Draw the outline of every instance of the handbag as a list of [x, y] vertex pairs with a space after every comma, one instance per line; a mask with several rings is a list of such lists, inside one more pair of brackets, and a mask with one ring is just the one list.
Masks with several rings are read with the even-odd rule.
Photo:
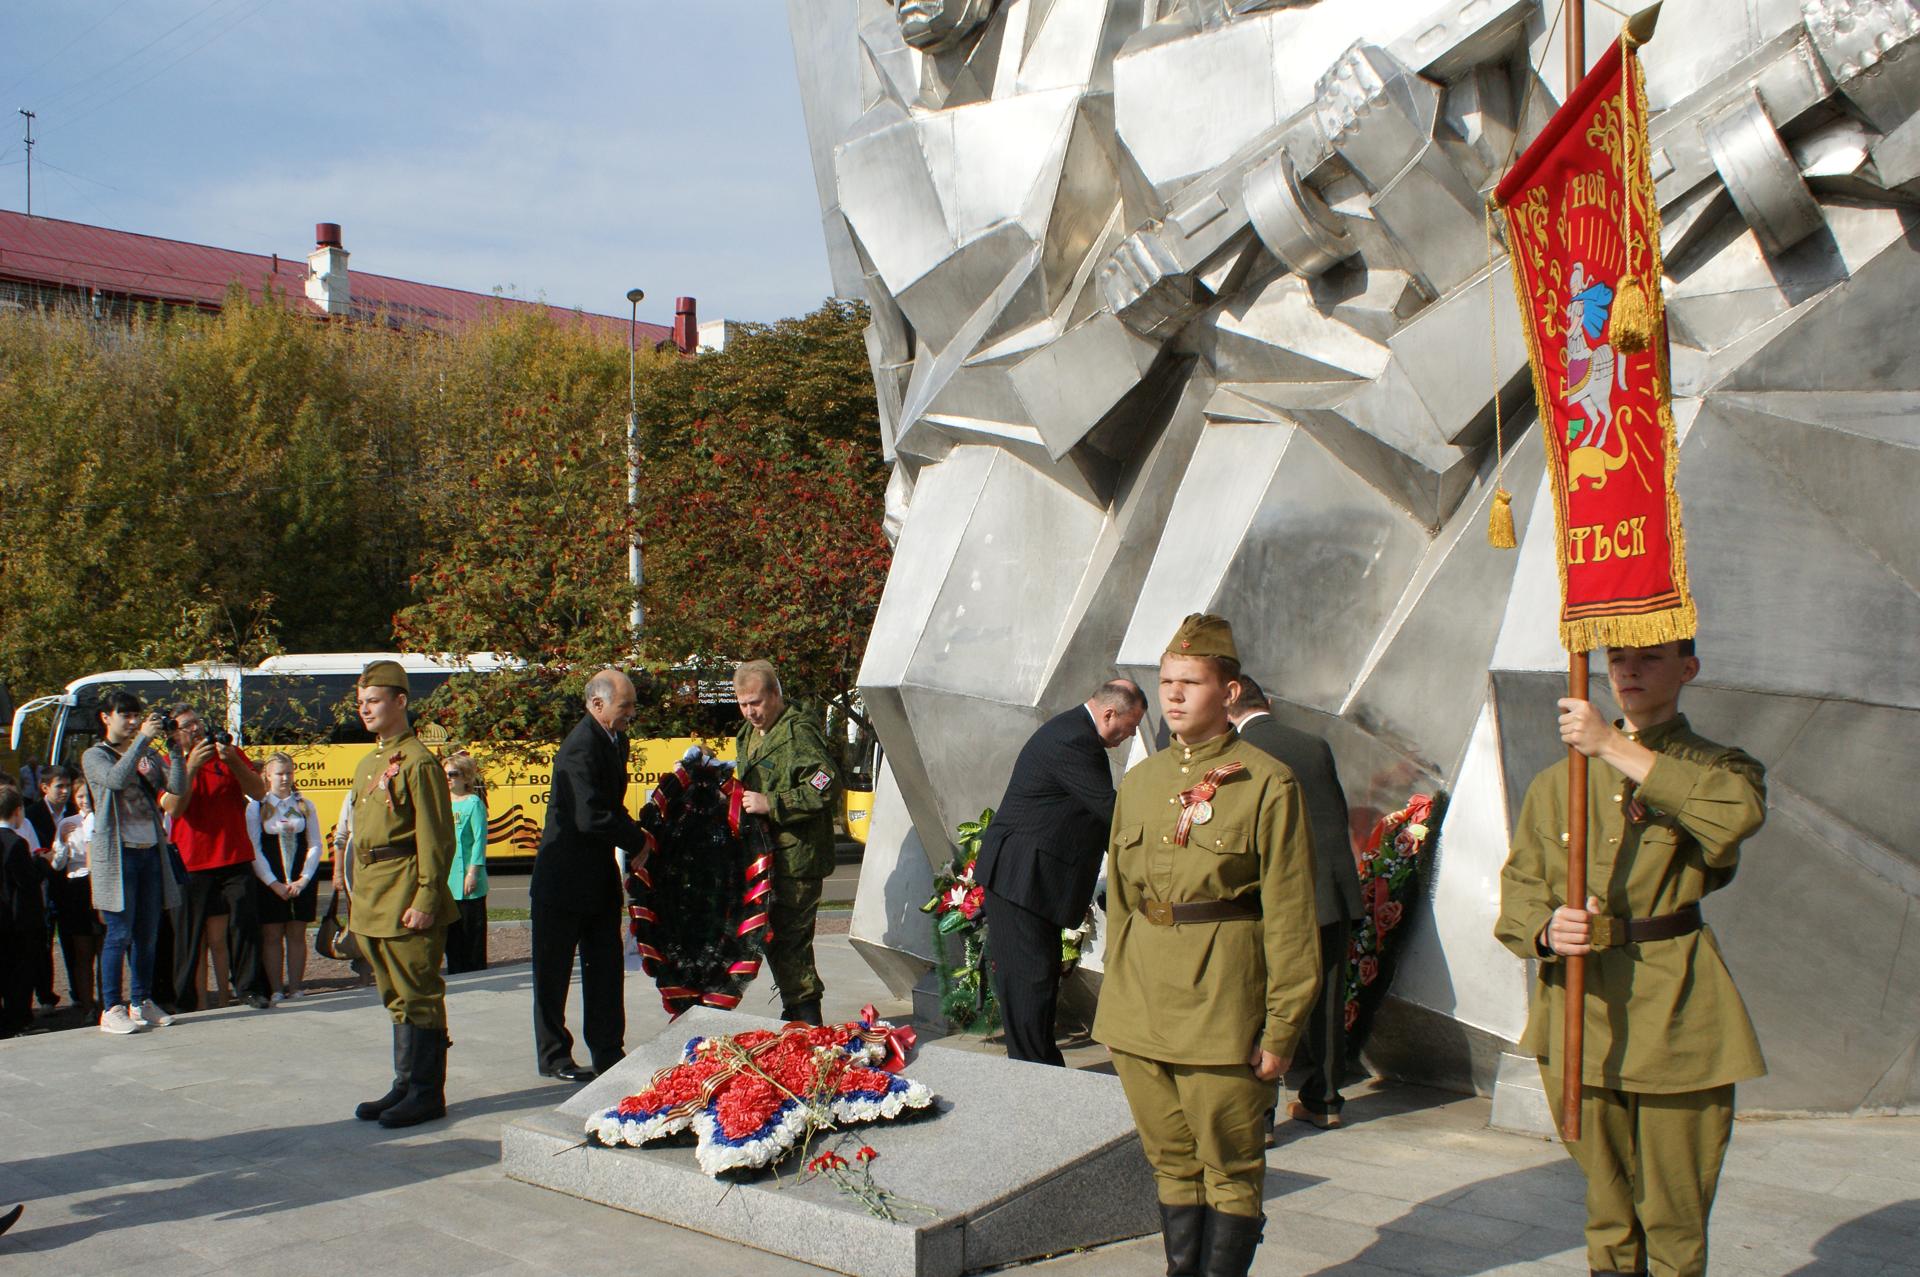
[[[343, 913], [342, 891], [335, 889], [331, 895], [328, 907], [315, 932], [314, 947], [319, 957], [356, 964], [362, 957], [356, 938], [347, 930]], [[350, 911], [350, 899], [346, 906]]]

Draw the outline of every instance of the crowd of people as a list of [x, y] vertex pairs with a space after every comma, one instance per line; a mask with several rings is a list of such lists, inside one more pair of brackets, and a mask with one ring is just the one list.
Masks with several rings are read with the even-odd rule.
[[[122, 1036], [168, 1025], [178, 1013], [243, 1004], [259, 1011], [306, 995], [311, 929], [318, 915], [326, 830], [316, 805], [297, 785], [294, 758], [276, 751], [259, 766], [221, 730], [209, 729], [192, 705], [149, 710], [132, 692], [111, 692], [100, 704], [101, 740], [83, 754], [79, 768], [42, 766], [29, 784], [0, 772], [0, 1037], [14, 1036], [69, 1000], [106, 1033]], [[452, 973], [486, 967], [486, 816], [481, 773], [472, 755], [457, 750], [443, 761], [456, 815], [457, 850], [447, 889], [458, 906], [446, 959]], [[336, 832], [333, 887], [343, 888], [351, 819]], [[66, 974], [64, 999], [55, 980], [55, 941]]]

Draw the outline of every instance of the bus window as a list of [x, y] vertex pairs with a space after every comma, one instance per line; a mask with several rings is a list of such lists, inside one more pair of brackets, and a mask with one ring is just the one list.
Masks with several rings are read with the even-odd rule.
[[78, 769], [83, 752], [101, 739], [98, 713], [101, 702], [114, 691], [127, 690], [139, 696], [148, 709], [167, 709], [181, 702], [192, 706], [210, 726], [223, 727], [227, 720], [227, 683], [221, 679], [195, 680], [174, 680], [134, 675], [84, 685], [74, 691], [75, 704], [68, 709], [56, 749], [57, 760]]
[[[356, 710], [357, 671], [319, 674], [245, 674], [241, 675], [243, 739], [250, 744], [294, 745], [299, 744], [372, 744], [374, 738], [363, 728]], [[438, 671], [417, 671], [409, 673], [410, 703], [416, 706], [446, 682], [448, 674]]]

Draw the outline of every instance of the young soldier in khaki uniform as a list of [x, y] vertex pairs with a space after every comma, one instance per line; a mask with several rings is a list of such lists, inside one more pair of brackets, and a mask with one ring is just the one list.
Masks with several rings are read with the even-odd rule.
[[357, 936], [393, 1022], [395, 1078], [387, 1095], [356, 1107], [356, 1117], [391, 1127], [408, 1126], [443, 1116], [447, 1045], [444, 978], [441, 971], [447, 927], [455, 912], [447, 885], [454, 848], [454, 831], [449, 792], [441, 765], [412, 732], [407, 716], [408, 678], [397, 661], [376, 661], [368, 666], [358, 682], [358, 710], [364, 726], [377, 737], [377, 747], [358, 765], [351, 789], [354, 869], [350, 930]]
[[736, 739], [737, 776], [744, 787], [743, 812], [766, 817], [774, 831], [776, 847], [767, 959], [782, 998], [782, 1018], [820, 1025], [824, 986], [816, 967], [813, 949], [817, 913], [825, 880], [835, 868], [834, 800], [838, 789], [837, 770], [823, 732], [813, 720], [785, 702], [775, 668], [767, 661], [747, 661], [733, 674], [736, 696], [744, 721]]
[[1519, 1047], [1538, 1058], [1549, 1098], [1557, 1104], [1563, 1088], [1556, 1057], [1563, 1043], [1565, 955], [1587, 954], [1581, 1138], [1567, 1146], [1587, 1178], [1587, 1248], [1593, 1273], [1694, 1277], [1707, 1271], [1707, 1222], [1731, 1129], [1734, 1084], [1765, 1073], [1764, 1061], [1741, 998], [1700, 913], [1700, 898], [1734, 878], [1741, 843], [1761, 827], [1765, 814], [1764, 770], [1753, 757], [1696, 735], [1676, 707], [1681, 689], [1700, 669], [1691, 641], [1608, 651], [1609, 680], [1626, 718], [1616, 727], [1585, 701], [1560, 700], [1562, 740], [1591, 759], [1588, 788], [1591, 895], [1582, 909], [1566, 902], [1568, 765], [1564, 759], [1537, 776], [1527, 791], [1502, 879], [1502, 907], [1495, 934], [1512, 951], [1539, 964], [1529, 1021]]
[[1159, 696], [1174, 742], [1127, 773], [1118, 792], [1110, 839], [1106, 969], [1092, 1036], [1109, 1047], [1157, 1181], [1169, 1274], [1239, 1277], [1247, 1272], [1262, 1233], [1265, 1117], [1312, 1007], [1320, 977], [1313, 852], [1301, 795], [1289, 769], [1233, 732], [1227, 710], [1239, 664], [1230, 626], [1220, 617], [1196, 614], [1186, 619], [1160, 662]]

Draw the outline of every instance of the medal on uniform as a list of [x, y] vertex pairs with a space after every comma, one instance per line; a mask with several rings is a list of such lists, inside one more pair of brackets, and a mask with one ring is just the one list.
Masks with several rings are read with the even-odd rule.
[[1210, 799], [1216, 794], [1220, 784], [1233, 775], [1244, 771], [1244, 763], [1236, 761], [1209, 770], [1193, 788], [1179, 792], [1178, 799], [1182, 809], [1176, 824], [1173, 840], [1176, 845], [1186, 846], [1191, 826], [1208, 823], [1213, 815]]

